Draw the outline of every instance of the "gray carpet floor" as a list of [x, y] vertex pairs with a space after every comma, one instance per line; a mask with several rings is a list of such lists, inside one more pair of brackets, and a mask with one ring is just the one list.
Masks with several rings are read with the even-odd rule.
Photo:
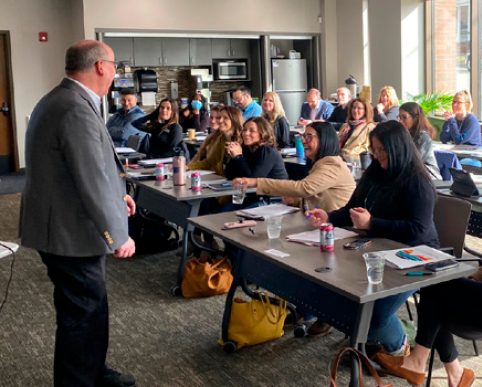
[[[337, 331], [321, 339], [306, 338], [296, 340], [291, 329], [287, 329], [284, 336], [277, 340], [241, 350], [232, 355], [225, 354], [217, 342], [219, 335], [225, 295], [204, 299], [186, 299], [170, 296], [169, 289], [174, 284], [179, 258], [173, 252], [124, 259], [119, 261], [109, 256], [107, 263], [107, 276], [110, 307], [110, 344], [108, 360], [114, 368], [134, 374], [138, 381], [138, 387], [184, 386], [188, 387], [207, 386], [273, 386], [288, 387], [329, 386], [329, 366], [337, 350], [344, 342], [344, 336]], [[22, 247], [16, 255], [9, 299], [0, 316], [0, 387], [35, 387], [52, 386], [52, 374], [55, 322], [55, 313], [52, 301], [52, 286], [36, 252]], [[20, 195], [0, 195], [0, 240], [18, 241], [18, 218]], [[474, 369], [481, 380], [473, 386], [482, 386], [482, 357], [475, 357], [470, 343], [458, 340], [458, 344], [463, 364]], [[3, 295], [10, 272], [11, 257], [0, 260], [0, 300]], [[447, 386], [441, 364], [437, 362], [433, 387]], [[339, 374], [339, 387], [348, 385], [348, 368], [342, 364]], [[401, 387], [409, 386], [405, 381], [393, 377], [383, 379]], [[367, 385], [374, 385], [374, 381], [368, 378]]]

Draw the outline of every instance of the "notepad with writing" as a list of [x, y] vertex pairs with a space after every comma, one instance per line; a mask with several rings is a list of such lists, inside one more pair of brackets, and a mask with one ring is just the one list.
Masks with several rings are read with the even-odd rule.
[[[455, 258], [453, 256], [425, 245], [419, 245], [421, 246], [409, 247], [402, 249], [391, 250], [385, 251], [386, 255], [385, 257], [386, 261], [386, 265], [398, 269], [407, 269], [425, 265], [425, 264], [442, 261]], [[401, 251], [404, 253], [414, 257], [411, 259], [401, 257], [396, 254]], [[418, 261], [414, 258], [420, 259]]]
[[[291, 242], [295, 242], [304, 244], [310, 246], [320, 246], [320, 233], [319, 229], [315, 229], [315, 230], [303, 232], [286, 236], [286, 239]], [[346, 239], [344, 238], [355, 237], [359, 234], [355, 232], [335, 227], [334, 232], [335, 240]]]
[[285, 215], [291, 213], [299, 211], [299, 208], [288, 206], [281, 204], [274, 204], [270, 205], [262, 206], [250, 209], [246, 209], [242, 210], [236, 212], [236, 216], [237, 215], [248, 218], [255, 219], [259, 219], [261, 220], [271, 216], [281, 215]]

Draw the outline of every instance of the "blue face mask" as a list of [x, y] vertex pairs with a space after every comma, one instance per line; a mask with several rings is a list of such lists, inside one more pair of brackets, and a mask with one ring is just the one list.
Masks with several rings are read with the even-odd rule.
[[193, 100], [191, 103], [191, 107], [195, 110], [199, 110], [201, 109], [203, 104], [202, 103], [202, 102], [197, 100]]

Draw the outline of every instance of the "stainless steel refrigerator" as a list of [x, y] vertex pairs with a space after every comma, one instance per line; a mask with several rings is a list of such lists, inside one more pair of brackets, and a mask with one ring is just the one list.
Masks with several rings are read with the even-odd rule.
[[272, 70], [273, 90], [279, 95], [288, 120], [291, 125], [296, 125], [301, 111], [302, 104], [306, 101], [307, 83], [306, 59], [272, 59]]

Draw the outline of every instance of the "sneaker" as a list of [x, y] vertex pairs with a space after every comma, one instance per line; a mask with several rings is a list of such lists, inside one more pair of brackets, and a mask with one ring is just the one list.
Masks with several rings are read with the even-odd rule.
[[127, 374], [122, 374], [106, 366], [105, 365], [103, 372], [102, 376], [101, 376], [96, 384], [96, 387], [135, 387], [136, 383], [134, 376]]
[[333, 327], [328, 324], [321, 321], [322, 320], [317, 320], [317, 321], [313, 323], [307, 331], [307, 334], [312, 337], [322, 337], [328, 335], [333, 329]]

